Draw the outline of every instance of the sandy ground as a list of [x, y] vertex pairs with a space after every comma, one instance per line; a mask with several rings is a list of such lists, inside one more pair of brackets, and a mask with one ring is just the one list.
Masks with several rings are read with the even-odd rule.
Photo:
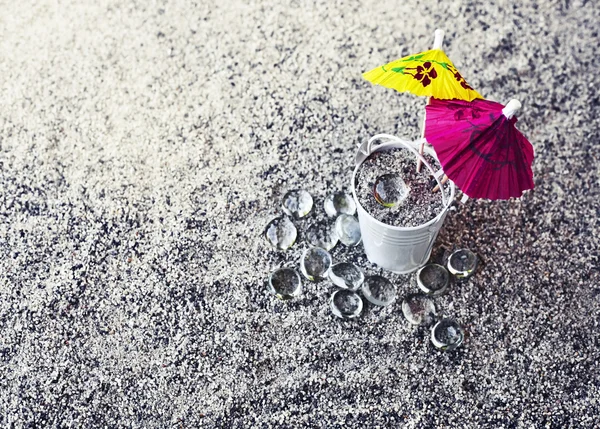
[[[599, 102], [597, 60], [599, 9], [593, 1], [321, 1], [132, 2], [99, 0], [91, 1], [1, 2], [0, 38], [0, 427], [50, 427], [415, 428], [588, 428], [598, 425], [600, 340], [599, 212]], [[518, 200], [504, 202], [470, 201], [449, 215], [435, 250], [438, 259], [455, 247], [468, 247], [481, 255], [481, 269], [468, 283], [452, 285], [448, 294], [435, 300], [439, 315], [456, 317], [465, 327], [468, 339], [454, 354], [436, 351], [427, 338], [428, 330], [410, 327], [403, 317], [399, 301], [384, 311], [369, 308], [361, 319], [347, 323], [333, 318], [328, 308], [330, 283], [306, 283], [300, 300], [282, 304], [267, 294], [263, 281], [271, 269], [294, 263], [305, 244], [302, 240], [287, 254], [269, 250], [260, 236], [287, 189], [304, 188], [313, 193], [318, 217], [326, 193], [349, 188], [355, 146], [379, 131], [416, 139], [425, 100], [367, 84], [360, 73], [397, 57], [429, 48], [435, 27], [446, 29], [445, 50], [471, 85], [493, 101], [522, 100], [519, 127], [535, 145], [535, 190]], [[371, 275], [379, 271], [365, 260], [360, 248], [349, 250], [341, 246], [333, 251], [335, 260], [355, 260]], [[391, 276], [401, 297], [417, 290], [411, 277]]]

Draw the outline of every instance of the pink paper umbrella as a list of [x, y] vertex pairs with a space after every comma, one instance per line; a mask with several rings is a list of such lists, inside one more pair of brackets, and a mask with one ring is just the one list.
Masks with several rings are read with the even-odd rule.
[[530, 142], [516, 129], [514, 113], [521, 105], [517, 100], [511, 100], [506, 107], [496, 102], [478, 99], [473, 101], [432, 99], [426, 110], [425, 138], [433, 146], [445, 173], [468, 197], [495, 200], [521, 196], [524, 190], [532, 189], [534, 185], [531, 165], [534, 157], [534, 151]]

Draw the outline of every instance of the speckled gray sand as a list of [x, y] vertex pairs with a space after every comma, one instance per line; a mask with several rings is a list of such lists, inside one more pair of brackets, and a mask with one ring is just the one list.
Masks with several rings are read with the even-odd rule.
[[[0, 403], [0, 427], [385, 427], [486, 428], [593, 427], [600, 412], [597, 376], [600, 362], [598, 237], [600, 79], [595, 66], [599, 12], [595, 2], [390, 2], [251, 3], [231, 2], [95, 2], [5, 2], [0, 17]], [[494, 100], [520, 99], [524, 105], [518, 125], [536, 146], [536, 189], [517, 202], [472, 201], [450, 214], [435, 251], [441, 254], [455, 246], [469, 246], [484, 259], [479, 273], [466, 284], [455, 285], [435, 303], [440, 315], [458, 317], [469, 336], [455, 354], [434, 351], [424, 330], [412, 328], [402, 317], [399, 303], [351, 323], [338, 320], [328, 312], [329, 284], [305, 284], [306, 294], [295, 303], [281, 303], [268, 296], [263, 285], [266, 272], [285, 262], [294, 263], [302, 245], [285, 255], [270, 251], [258, 237], [287, 189], [304, 187], [321, 199], [334, 189], [348, 189], [356, 145], [379, 131], [416, 138], [424, 100], [363, 83], [359, 73], [388, 60], [430, 46], [433, 30], [443, 24], [448, 54], [473, 86]], [[401, 296], [418, 289], [395, 278]], [[358, 252], [347, 257], [375, 273]], [[339, 261], [343, 247], [332, 252]]]
[[[444, 208], [444, 203], [440, 192], [431, 192], [436, 182], [433, 176], [424, 165], [419, 173], [416, 169], [417, 163], [414, 155], [406, 150], [400, 149], [372, 153], [362, 164], [356, 175], [356, 195], [362, 207], [370, 214], [378, 220], [390, 225], [409, 227], [413, 227], [421, 225], [436, 217]], [[393, 207], [386, 207], [376, 201], [374, 194], [374, 187], [379, 177], [390, 174], [395, 174], [401, 177], [409, 191], [405, 199]], [[439, 164], [435, 165], [432, 157], [425, 157], [435, 171], [439, 170]]]

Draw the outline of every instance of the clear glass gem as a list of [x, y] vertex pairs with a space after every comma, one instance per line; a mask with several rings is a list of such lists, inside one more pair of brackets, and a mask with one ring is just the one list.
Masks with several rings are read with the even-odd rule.
[[332, 256], [325, 250], [318, 247], [313, 247], [308, 249], [303, 253], [300, 264], [302, 274], [310, 281], [314, 281], [323, 279], [327, 277], [332, 264]]
[[478, 261], [476, 254], [467, 249], [460, 249], [451, 254], [447, 262], [448, 269], [457, 279], [465, 279], [471, 276], [475, 271], [477, 267]]
[[362, 288], [362, 292], [365, 298], [374, 305], [382, 306], [386, 306], [392, 303], [396, 297], [396, 290], [392, 283], [387, 279], [381, 276], [376, 275], [365, 278]]
[[444, 266], [436, 264], [428, 264], [417, 271], [416, 277], [419, 288], [427, 294], [433, 296], [438, 296], [444, 293], [449, 285], [450, 275]]
[[342, 289], [333, 293], [330, 300], [330, 306], [333, 314], [338, 317], [345, 319], [351, 319], [359, 316], [363, 308], [363, 304], [362, 300], [358, 294], [352, 291]]
[[276, 218], [269, 222], [269, 223], [265, 229], [265, 236], [270, 245], [279, 250], [285, 250], [291, 247], [297, 239], [297, 229], [288, 217], [283, 216]]
[[296, 218], [301, 218], [307, 215], [312, 210], [313, 204], [313, 198], [306, 190], [291, 190], [284, 195], [282, 203], [282, 208], [285, 213]]
[[300, 295], [302, 291], [301, 280], [300, 276], [297, 271], [291, 268], [281, 268], [276, 270], [269, 275], [268, 283], [270, 292], [280, 299], [285, 300], [291, 299]]
[[411, 294], [404, 299], [402, 305], [402, 311], [405, 317], [411, 324], [418, 325], [423, 325], [427, 326], [432, 324], [435, 320], [435, 314], [436, 316], [435, 307], [433, 301], [430, 297], [422, 294]]
[[401, 204], [408, 195], [410, 190], [400, 175], [395, 173], [388, 173], [377, 178], [374, 185], [373, 194], [378, 203], [386, 207], [393, 207]]
[[321, 222], [310, 225], [306, 232], [306, 241], [313, 246], [322, 248], [326, 250], [332, 250], [338, 242], [338, 238], [334, 225], [327, 222]]
[[329, 279], [337, 286], [344, 289], [348, 289], [354, 291], [358, 289], [363, 284], [365, 277], [361, 269], [352, 263], [342, 262], [343, 263], [338, 263], [332, 266], [329, 272]]
[[335, 223], [335, 228], [339, 241], [348, 246], [354, 246], [358, 244], [361, 240], [361, 233], [359, 223], [357, 219], [351, 215], [343, 214], [338, 216]]
[[443, 319], [436, 324], [432, 329], [431, 334], [431, 340], [434, 346], [442, 350], [449, 351], [453, 350], [462, 344], [464, 337], [464, 332], [461, 326], [455, 321], [451, 319]]
[[337, 192], [327, 196], [324, 203], [324, 207], [327, 214], [332, 217], [336, 217], [341, 214], [354, 215], [356, 211], [356, 204], [351, 196], [343, 192]]

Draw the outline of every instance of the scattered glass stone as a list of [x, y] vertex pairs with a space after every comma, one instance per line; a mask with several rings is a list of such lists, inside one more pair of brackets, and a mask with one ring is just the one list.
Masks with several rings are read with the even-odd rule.
[[385, 207], [389, 207], [390, 208], [398, 205], [409, 195], [409, 189], [408, 187], [400, 175], [395, 173], [389, 173], [376, 178], [375, 185], [374, 184], [373, 194], [377, 202]]
[[459, 279], [465, 279], [471, 276], [475, 272], [478, 262], [476, 254], [467, 249], [460, 249], [451, 254], [447, 262], [448, 269], [453, 275]]
[[455, 321], [451, 319], [443, 319], [436, 324], [432, 329], [431, 334], [431, 340], [434, 346], [442, 350], [449, 351], [453, 350], [462, 344], [464, 337], [464, 333], [462, 327]]
[[358, 294], [352, 291], [342, 289], [333, 293], [330, 300], [330, 304], [332, 312], [335, 316], [345, 319], [351, 319], [359, 316], [363, 308], [363, 304], [362, 300]]
[[332, 263], [332, 257], [327, 251], [319, 247], [313, 247], [308, 249], [303, 253], [300, 264], [302, 273], [308, 280], [313, 281], [320, 280], [326, 278], [331, 267]]
[[294, 243], [297, 237], [297, 232], [296, 228], [289, 218], [282, 216], [274, 219], [270, 221], [265, 230], [265, 236], [270, 245], [281, 250], [285, 250], [291, 247]]
[[282, 204], [282, 208], [285, 213], [296, 218], [301, 218], [307, 215], [312, 210], [313, 204], [313, 198], [306, 190], [291, 190], [284, 195]]
[[418, 287], [427, 294], [433, 296], [438, 296], [443, 294], [446, 290], [449, 284], [450, 278], [449, 272], [443, 266], [436, 264], [428, 264], [418, 270], [416, 275]]
[[436, 316], [435, 307], [433, 301], [430, 297], [422, 294], [411, 294], [404, 299], [402, 305], [402, 311], [405, 317], [411, 324], [429, 326], [435, 321], [435, 314]]
[[335, 247], [338, 242], [338, 237], [335, 229], [335, 225], [325, 222], [312, 224], [306, 231], [306, 241], [313, 246], [322, 248], [328, 251]]
[[300, 295], [302, 291], [301, 278], [297, 271], [291, 268], [280, 268], [271, 273], [268, 280], [269, 291], [278, 298], [284, 300], [288, 300]]
[[359, 223], [357, 219], [353, 215], [342, 214], [336, 219], [335, 228], [339, 241], [348, 246], [354, 246], [358, 244], [361, 240], [361, 233]]
[[365, 298], [374, 305], [382, 306], [386, 306], [392, 303], [396, 297], [396, 290], [389, 280], [381, 276], [376, 275], [365, 278], [362, 288], [362, 292]]
[[363, 284], [365, 277], [361, 269], [352, 263], [342, 262], [343, 263], [338, 263], [332, 266], [329, 272], [329, 279], [337, 286], [344, 289], [348, 289], [354, 291], [358, 289]]
[[324, 207], [326, 212], [328, 216], [335, 217], [339, 216], [341, 214], [354, 215], [356, 211], [356, 204], [351, 196], [343, 192], [337, 192], [327, 196], [324, 203]]

